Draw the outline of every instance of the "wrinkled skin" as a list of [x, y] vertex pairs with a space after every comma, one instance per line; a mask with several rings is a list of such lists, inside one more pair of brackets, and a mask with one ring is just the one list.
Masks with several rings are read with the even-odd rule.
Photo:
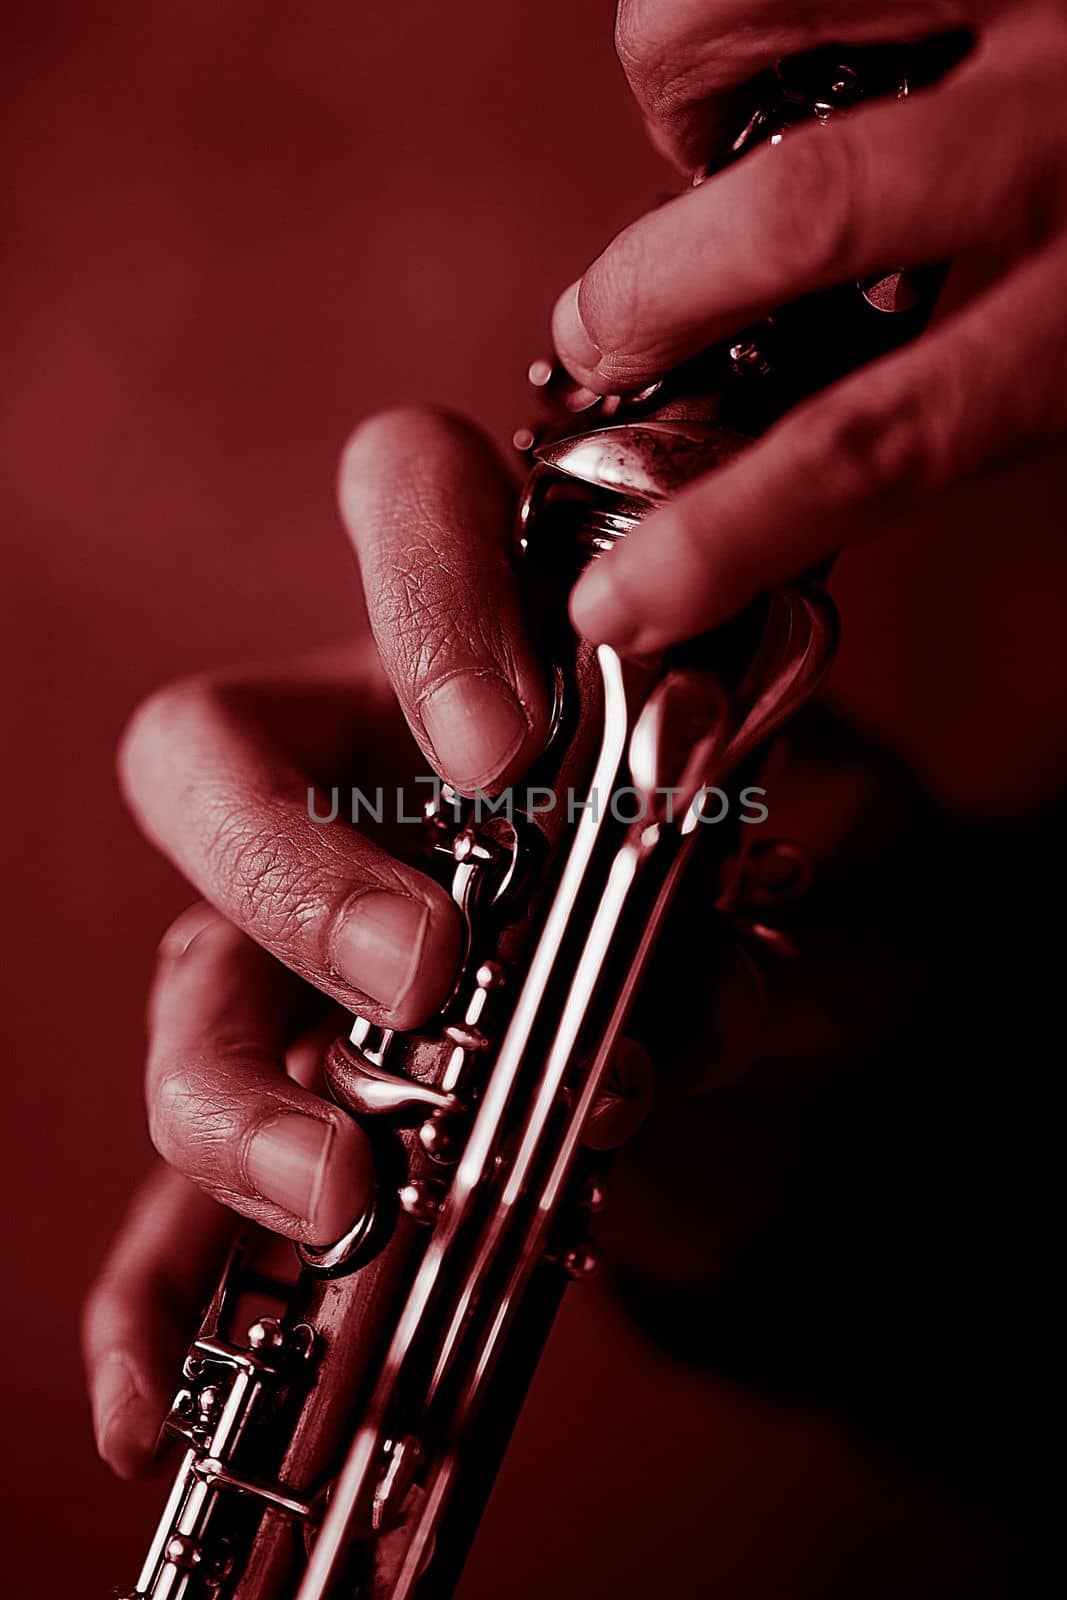
[[[1049, 802], [1067, 769], [1061, 675], [1038, 671], [1067, 596], [1061, 538], [1015, 478], [1001, 497], [1021, 508], [1020, 526], [994, 520], [975, 537], [967, 497], [973, 475], [1062, 440], [1064, 424], [1064, 171], [1067, 8], [896, 0], [868, 16], [842, 0], [623, 0], [616, 28], [620, 57], [657, 146], [688, 173], [735, 121], [737, 89], [779, 57], [832, 39], [866, 44], [964, 25], [976, 33], [974, 52], [945, 82], [902, 105], [866, 108], [825, 128], [804, 129], [632, 224], [560, 299], [553, 324], [559, 353], [579, 381], [601, 393], [643, 381], [799, 292], [865, 272], [951, 257], [955, 264], [933, 325], [919, 342], [799, 408], [739, 460], [666, 507], [577, 584], [571, 611], [580, 631], [628, 650], [657, 648], [721, 622], [763, 586], [874, 532], [880, 539], [844, 562], [845, 659], [830, 692], [849, 718], [895, 750], [943, 804], [965, 813], [1011, 817]], [[204, 897], [163, 938], [152, 996], [146, 1084], [151, 1136], [168, 1164], [136, 1199], [86, 1308], [85, 1343], [98, 1446], [118, 1472], [146, 1467], [191, 1315], [229, 1233], [228, 1208], [290, 1238], [334, 1238], [365, 1205], [374, 1178], [361, 1130], [319, 1094], [315, 1061], [346, 1011], [404, 1028], [427, 1018], [449, 988], [459, 948], [455, 915], [443, 891], [377, 836], [308, 819], [308, 784], [391, 783], [425, 763], [462, 787], [500, 788], [518, 777], [540, 748], [548, 717], [542, 669], [523, 625], [506, 552], [514, 489], [486, 442], [453, 417], [410, 410], [370, 420], [356, 432], [342, 460], [339, 502], [359, 564], [372, 637], [270, 674], [224, 673], [163, 689], [135, 715], [121, 750], [122, 781], [140, 824]], [[873, 803], [869, 773], [833, 781], [818, 770], [817, 853], [830, 858]], [[923, 670], [887, 672], [879, 609], [900, 589], [906, 652]], [[814, 812], [800, 785], [780, 793], [774, 826], [804, 832]], [[671, 1206], [663, 1202], [667, 1258], [682, 1278], [693, 1268]], [[633, 1066], [621, 1069], [617, 1099], [640, 1099]], [[999, 643], [1024, 611], [1029, 624], [1007, 656]], [[1042, 702], [1029, 724], [1011, 715], [1023, 694]], [[178, 1264], [165, 1244], [177, 1228], [190, 1243]], [[853, 960], [864, 944], [845, 929]]]

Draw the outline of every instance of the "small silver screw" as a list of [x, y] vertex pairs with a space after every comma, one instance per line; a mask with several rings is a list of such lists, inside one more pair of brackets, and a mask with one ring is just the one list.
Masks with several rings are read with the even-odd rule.
[[447, 1120], [439, 1114], [434, 1114], [421, 1125], [418, 1132], [419, 1141], [425, 1153], [437, 1162], [448, 1162], [456, 1150], [456, 1141], [448, 1125]]
[[191, 1571], [201, 1564], [203, 1557], [201, 1547], [188, 1535], [176, 1534], [167, 1543], [165, 1554], [168, 1562], [183, 1571]]
[[285, 1342], [285, 1334], [280, 1320], [272, 1316], [264, 1316], [253, 1323], [248, 1329], [247, 1336], [249, 1347], [255, 1351], [276, 1351], [281, 1349]]
[[214, 1386], [208, 1386], [201, 1390], [197, 1397], [197, 1405], [200, 1417], [204, 1421], [210, 1421], [217, 1415], [222, 1403], [221, 1391]]
[[438, 1186], [427, 1180], [415, 1179], [400, 1189], [398, 1197], [402, 1210], [415, 1221], [424, 1224], [430, 1224], [435, 1220], [441, 1208], [442, 1196]]

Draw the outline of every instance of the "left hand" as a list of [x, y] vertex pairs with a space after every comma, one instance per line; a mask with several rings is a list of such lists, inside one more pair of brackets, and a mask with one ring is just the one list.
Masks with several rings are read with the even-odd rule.
[[160, 1426], [180, 1380], [181, 1364], [214, 1275], [218, 1274], [234, 1234], [234, 1216], [183, 1175], [160, 1163], [138, 1188], [86, 1302], [82, 1322], [82, 1345], [98, 1452], [120, 1478], [134, 1478], [152, 1466]]
[[[366, 637], [265, 672], [203, 675], [159, 691], [136, 713], [124, 742], [121, 765], [128, 794], [144, 827], [208, 897], [179, 916], [162, 941], [150, 1002], [146, 1088], [150, 1130], [158, 1150], [182, 1175], [156, 1175], [140, 1190], [88, 1300], [83, 1339], [98, 1448], [114, 1469], [127, 1477], [147, 1467], [195, 1317], [235, 1223], [223, 1203], [264, 1229], [315, 1244], [337, 1239], [364, 1211], [376, 1180], [372, 1151], [358, 1123], [325, 1095], [320, 1066], [328, 1042], [350, 1026], [352, 1011], [405, 1032], [431, 1017], [451, 990], [462, 940], [456, 908], [442, 884], [387, 848], [401, 845], [400, 815], [385, 817], [385, 795], [413, 773], [412, 734], [439, 775], [470, 792], [516, 778], [542, 746], [547, 719], [542, 669], [523, 624], [506, 546], [513, 518], [509, 481], [485, 440], [455, 417], [403, 410], [364, 422], [345, 453], [340, 488], [346, 524], [356, 547], [378, 656]], [[583, 1136], [591, 1148], [608, 1149], [628, 1138], [648, 1107], [651, 1068], [639, 1045], [622, 1040]], [[372, 930], [357, 941], [344, 937], [361, 894], [425, 910], [416, 934]], [[360, 833], [320, 791], [355, 773], [379, 792], [381, 826]], [[491, 708], [507, 692], [524, 708], [520, 738]], [[406, 790], [409, 823], [420, 794]]]
[[976, 35], [972, 53], [945, 80], [902, 103], [879, 104], [792, 131], [625, 229], [558, 301], [553, 328], [559, 354], [578, 382], [602, 393], [641, 387], [678, 362], [807, 293], [893, 268], [953, 259], [939, 318], [922, 338], [801, 405], [726, 468], [692, 486], [586, 573], [574, 590], [571, 614], [582, 633], [631, 653], [653, 652], [722, 622], [758, 593], [863, 536], [889, 513], [908, 513], [986, 466], [1061, 440], [1067, 427], [1067, 341], [1062, 304], [1067, 265], [1067, 7], [1048, 0], [898, 0], [872, 11], [833, 0], [621, 0], [617, 34], [620, 56], [658, 145], [685, 171], [706, 159], [729, 116], [731, 93], [780, 59], [828, 42], [867, 44], [967, 27]]

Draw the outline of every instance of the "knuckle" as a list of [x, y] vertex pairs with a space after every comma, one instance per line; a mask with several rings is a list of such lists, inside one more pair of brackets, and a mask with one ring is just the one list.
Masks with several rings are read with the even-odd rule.
[[376, 622], [392, 643], [399, 645], [406, 655], [418, 657], [423, 652], [435, 653], [454, 626], [457, 611], [471, 599], [469, 574], [452, 572], [450, 580], [444, 572], [433, 539], [421, 536], [413, 539], [396, 554], [382, 573], [382, 584], [376, 603]]
[[484, 532], [498, 493], [502, 513], [511, 494], [494, 453], [472, 425], [446, 411], [407, 408], [382, 413], [361, 425], [346, 448], [342, 469], [342, 496], [349, 525], [357, 545], [370, 618], [378, 650], [402, 693], [416, 692], [430, 676], [446, 674], [450, 658], [471, 653], [502, 665], [508, 660], [508, 614], [489, 603]]
[[[956, 121], [962, 129], [969, 123], [982, 128], [984, 137], [946, 146], [952, 186], [944, 201], [974, 211], [974, 195], [983, 195], [980, 220], [988, 230], [988, 217], [996, 215], [998, 237], [1025, 246], [1039, 246], [1060, 223], [1067, 184], [1067, 166], [1064, 162], [1060, 118], [1067, 91], [1067, 18], [1059, 16], [1060, 39], [1049, 41], [1051, 48], [1036, 50], [1028, 30], [1005, 26], [980, 35], [951, 88]], [[1027, 115], [1019, 113], [1020, 83], [1025, 84]]]
[[253, 929], [260, 940], [271, 946], [286, 946], [323, 913], [325, 896], [305, 864], [283, 816], [274, 821], [269, 810], [265, 814], [262, 800], [252, 807], [234, 806], [232, 792], [221, 796], [216, 806], [205, 797], [206, 831], [204, 854], [210, 878], [222, 887], [227, 909], [240, 926]]
[[763, 218], [766, 235], [762, 246], [778, 274], [791, 269], [814, 272], [831, 283], [843, 271], [858, 245], [863, 198], [868, 192], [863, 170], [862, 141], [837, 127], [803, 129], [780, 147], [767, 149], [759, 157], [772, 176]]
[[646, 0], [619, 0], [614, 25], [614, 43], [617, 57], [630, 83], [641, 79], [655, 53], [650, 26], [651, 14]]
[[[417, 697], [435, 680], [447, 675], [459, 655], [501, 663], [507, 661], [502, 615], [485, 605], [484, 580], [471, 553], [458, 547], [445, 564], [436, 540], [426, 532], [397, 550], [380, 573], [380, 582], [374, 597], [373, 622], [379, 645]], [[431, 514], [439, 516], [439, 509], [427, 506], [417, 525], [429, 529]]]
[[715, 47], [714, 30], [708, 22], [698, 35], [680, 26], [675, 17], [656, 0], [620, 0], [615, 23], [615, 50], [628, 82], [642, 108], [649, 117], [670, 129], [677, 124], [692, 105], [704, 60]]
[[650, 302], [662, 274], [662, 261], [644, 223], [639, 221], [622, 231], [583, 277], [580, 292], [581, 321], [602, 355], [597, 370], [606, 377], [623, 383], [633, 374], [641, 375], [669, 355], [669, 346], [656, 338], [656, 329], [664, 324]]
[[229, 1173], [237, 1140], [239, 1118], [232, 1098], [221, 1096], [215, 1073], [209, 1075], [195, 1062], [185, 1062], [162, 1074], [152, 1086], [147, 1105], [149, 1133], [156, 1151], [171, 1165], [193, 1177], [224, 1181]]
[[796, 438], [797, 458], [794, 463], [801, 480], [810, 484], [820, 496], [842, 504], [868, 502], [882, 498], [904, 483], [919, 490], [932, 475], [935, 456], [922, 398], [914, 387], [906, 384], [887, 394], [851, 395], [848, 401], [817, 407], [801, 425]]

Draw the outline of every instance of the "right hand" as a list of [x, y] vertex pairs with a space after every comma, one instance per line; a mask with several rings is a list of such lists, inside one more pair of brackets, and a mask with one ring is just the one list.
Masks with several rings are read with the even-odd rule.
[[[652, 653], [721, 625], [761, 593], [883, 530], [900, 549], [925, 512], [932, 517], [935, 541], [918, 576], [927, 593], [946, 558], [960, 567], [943, 607], [955, 631], [949, 647], [942, 615], [933, 658], [958, 654], [964, 582], [973, 579], [975, 538], [955, 552], [961, 490], [1030, 452], [1062, 452], [1067, 431], [1067, 347], [1061, 301], [1067, 263], [1067, 8], [1041, 0], [893, 0], [873, 7], [846, 0], [620, 0], [617, 30], [620, 57], [657, 145], [690, 174], [720, 147], [724, 127], [741, 128], [750, 111], [738, 109], [776, 61], [813, 48], [900, 42], [961, 28], [974, 32], [974, 49], [957, 67], [901, 104], [876, 100], [841, 115], [810, 119], [627, 226], [559, 300], [553, 325], [558, 353], [577, 383], [598, 394], [641, 389], [670, 369], [803, 296], [887, 271], [952, 261], [952, 270], [929, 327], [919, 337], [804, 400], [727, 465], [689, 484], [580, 577], [570, 603], [576, 626], [588, 639], [634, 655]], [[1046, 606], [1055, 620], [1033, 669], [1047, 678], [1060, 655], [1056, 600], [1062, 603], [1065, 563], [1037, 548], [1044, 571], [1027, 571], [1019, 533], [1035, 548], [1024, 505], [1005, 505], [982, 628], [992, 636], [1014, 578], [1027, 634]], [[993, 680], [1002, 685], [1020, 651], [998, 643]], [[1063, 757], [1063, 743], [1053, 738], [1049, 767]], [[984, 683], [978, 702], [988, 722], [989, 689]], [[998, 766], [983, 738], [983, 770]]]

